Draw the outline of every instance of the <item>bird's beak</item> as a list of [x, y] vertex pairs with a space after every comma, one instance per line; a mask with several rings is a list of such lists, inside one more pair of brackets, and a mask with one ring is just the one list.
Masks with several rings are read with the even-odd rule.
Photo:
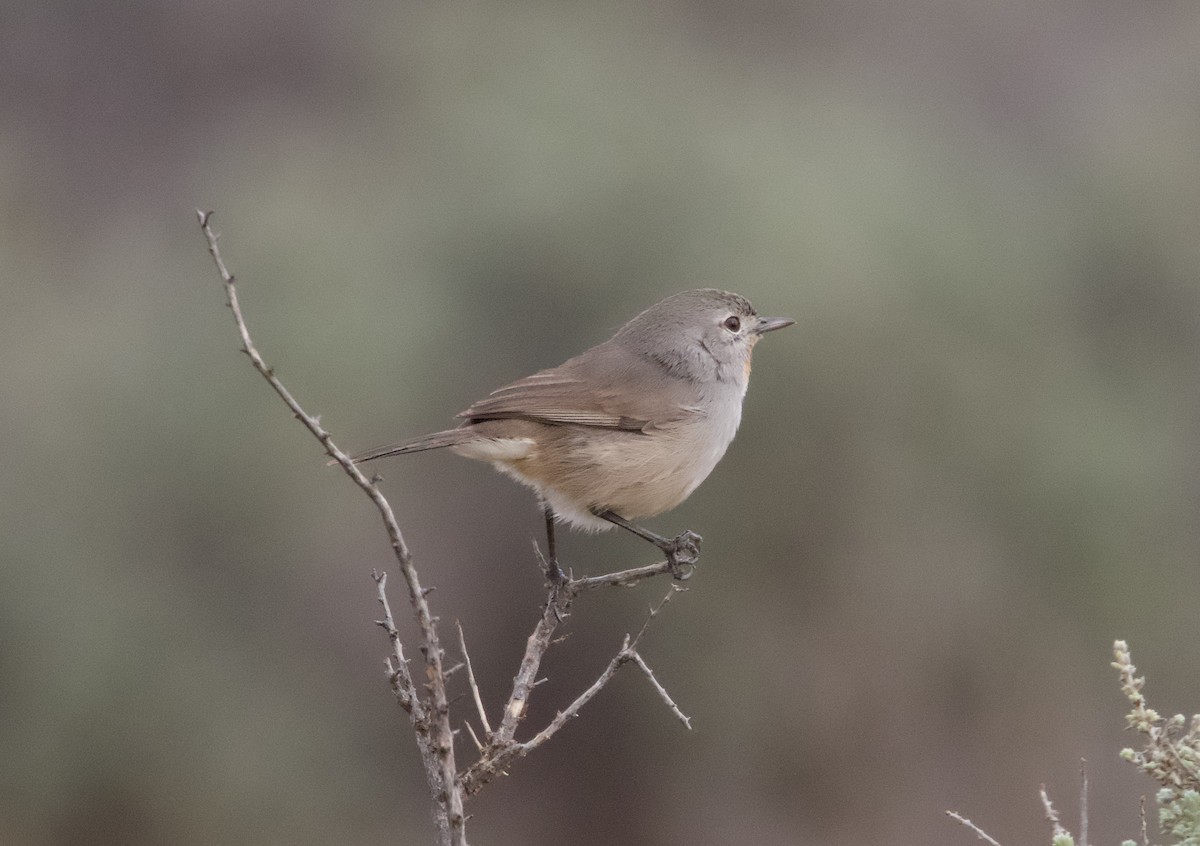
[[769, 317], [759, 317], [754, 330], [756, 334], [760, 335], [790, 326], [794, 324], [795, 320], [789, 318]]

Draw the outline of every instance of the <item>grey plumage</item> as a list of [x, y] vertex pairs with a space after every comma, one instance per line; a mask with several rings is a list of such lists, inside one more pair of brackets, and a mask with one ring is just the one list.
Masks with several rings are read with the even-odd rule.
[[597, 515], [608, 511], [629, 519], [651, 516], [678, 505], [713, 470], [736, 432], [750, 372], [751, 350], [763, 333], [791, 324], [791, 320], [759, 318], [749, 301], [739, 295], [711, 288], [670, 296], [630, 320], [614, 336], [562, 364], [508, 384], [459, 413], [460, 427], [367, 451], [353, 458], [357, 462], [445, 447], [467, 457], [491, 462], [497, 469], [534, 488], [558, 518], [587, 531], [612, 527]]

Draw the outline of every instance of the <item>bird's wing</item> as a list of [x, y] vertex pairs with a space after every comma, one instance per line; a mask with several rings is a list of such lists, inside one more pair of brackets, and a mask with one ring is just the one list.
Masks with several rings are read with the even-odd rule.
[[[474, 421], [520, 418], [555, 424], [571, 424], [640, 432], [696, 413], [684, 395], [686, 387], [664, 373], [656, 364], [637, 358], [623, 350], [610, 348], [606, 355], [596, 356], [594, 349], [555, 368], [539, 372], [502, 387], [456, 416]], [[647, 384], [660, 386], [659, 391], [638, 388]]]

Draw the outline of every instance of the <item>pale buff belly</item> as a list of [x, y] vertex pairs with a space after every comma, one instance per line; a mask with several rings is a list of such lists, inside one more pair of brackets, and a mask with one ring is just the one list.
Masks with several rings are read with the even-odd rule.
[[595, 531], [610, 528], [611, 524], [593, 516], [593, 510], [611, 510], [630, 520], [653, 516], [679, 505], [707, 477], [724, 454], [736, 431], [739, 414], [719, 426], [702, 417], [648, 434], [580, 427], [539, 425], [518, 438], [502, 438], [465, 444], [454, 449], [462, 455], [490, 461], [501, 471], [536, 490], [562, 520], [578, 528]]

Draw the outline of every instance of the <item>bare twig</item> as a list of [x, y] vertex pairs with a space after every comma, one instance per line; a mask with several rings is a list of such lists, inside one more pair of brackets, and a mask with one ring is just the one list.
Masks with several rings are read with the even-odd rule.
[[474, 731], [469, 721], [464, 721], [464, 725], [474, 744], [478, 752], [482, 753], [484, 749], [483, 745]]
[[1146, 808], [1146, 795], [1140, 796], [1140, 825], [1141, 837], [1143, 846], [1150, 846], [1150, 842], [1148, 836]]
[[1087, 760], [1080, 758], [1080, 765], [1081, 784], [1080, 793], [1080, 823], [1079, 846], [1087, 846], [1088, 840], [1088, 789]]
[[384, 619], [375, 622], [386, 632], [393, 647], [393, 655], [385, 660], [389, 680], [402, 707], [412, 715], [414, 720], [423, 722], [427, 720], [423, 703], [417, 693], [408, 668], [408, 663], [403, 653], [403, 644], [395, 624], [386, 593], [387, 572], [372, 571], [372, 577], [377, 585], [377, 598], [384, 610]]
[[[507, 704], [495, 737], [499, 745], [513, 742], [518, 723], [527, 710], [529, 694], [533, 688], [542, 657], [552, 641], [552, 637], [557, 627], [568, 614], [571, 604], [581, 591], [593, 589], [606, 585], [629, 586], [649, 577], [671, 572], [665, 561], [657, 564], [620, 571], [597, 577], [581, 577], [550, 588], [541, 618], [530, 636]], [[673, 585], [673, 589], [651, 613], [643, 625], [643, 630], [675, 591]]]
[[630, 644], [630, 637], [626, 635], [621, 649], [610, 661], [606, 668], [594, 682], [570, 704], [564, 709], [558, 712], [548, 725], [528, 741], [516, 744], [514, 757], [524, 755], [545, 743], [603, 689], [622, 665], [632, 660], [632, 650]]
[[632, 660], [644, 673], [667, 706], [687, 729], [691, 729], [690, 718], [684, 715], [665, 689], [655, 676], [653, 672], [642, 657], [637, 651], [632, 651]]
[[[408, 548], [390, 505], [373, 481], [364, 476], [346, 453], [339, 449], [317, 418], [308, 414], [284, 386], [256, 349], [240, 308], [234, 277], [227, 269], [218, 248], [219, 236], [211, 229], [212, 212], [198, 211], [199, 223], [225, 288], [228, 305], [232, 311], [242, 342], [242, 348], [254, 366], [302, 424], [314, 435], [328, 453], [369, 497], [379, 511], [409, 593], [409, 598], [421, 630], [429, 696], [429, 714], [414, 706], [421, 699], [411, 687], [403, 696], [398, 689], [396, 694], [404, 706], [405, 696], [413, 706], [409, 711], [424, 759], [429, 763], [431, 754], [437, 766], [426, 769], [436, 808], [435, 819], [444, 843], [466, 846], [461, 791], [458, 786], [441, 651], [434, 618], [430, 611]], [[386, 608], [383, 579], [376, 579]], [[404, 680], [395, 669], [393, 685]]]
[[578, 591], [595, 589], [604, 586], [611, 586], [630, 587], [647, 578], [672, 572], [666, 560], [654, 564], [632, 568], [599, 576], [583, 577], [571, 581]]
[[[673, 596], [677, 589], [673, 586], [657, 607], [653, 607], [638, 633], [632, 637], [626, 635], [621, 649], [593, 684], [581, 694], [565, 709], [559, 712], [547, 727], [529, 740], [519, 745], [523, 755], [543, 744], [597, 694], [611, 679], [615, 673], [623, 664], [640, 660], [636, 647], [651, 621]], [[655, 685], [662, 693], [669, 706], [675, 705], [646, 666], [646, 671]], [[683, 717], [685, 725], [690, 729], [690, 722]]]
[[[399, 703], [410, 716], [433, 798], [440, 844], [465, 846], [463, 797], [473, 793], [512, 762], [546, 742], [605, 686], [624, 663], [636, 664], [674, 715], [690, 729], [690, 719], [684, 715], [635, 648], [649, 624], [679, 588], [675, 586], [651, 612], [635, 636], [626, 635], [622, 647], [594, 683], [527, 742], [515, 741], [517, 727], [527, 710], [531, 691], [539, 684], [538, 673], [544, 653], [555, 640], [554, 633], [579, 593], [605, 586], [631, 586], [647, 578], [675, 571], [666, 561], [602, 575], [572, 579], [550, 586], [542, 615], [529, 638], [499, 725], [494, 732], [489, 722], [467, 650], [461, 625], [458, 630], [464, 663], [446, 670], [435, 619], [426, 600], [432, 588], [422, 587], [409, 550], [388, 501], [377, 486], [378, 476], [367, 478], [321, 425], [318, 417], [307, 414], [265, 362], [253, 342], [239, 304], [234, 276], [228, 271], [218, 248], [218, 236], [210, 227], [212, 213], [197, 210], [200, 225], [222, 280], [246, 356], [296, 417], [320, 443], [330, 457], [372, 501], [382, 518], [420, 630], [425, 680], [419, 685], [414, 681], [387, 598], [385, 573], [372, 573], [385, 617], [377, 622], [387, 633], [393, 652], [386, 660], [388, 678]], [[466, 728], [480, 753], [480, 759], [461, 775], [457, 772], [446, 685], [448, 675], [465, 665], [470, 690], [485, 734], [482, 742], [467, 721]]]
[[495, 734], [495, 744], [503, 746], [512, 742], [519, 722], [527, 708], [529, 696], [536, 682], [541, 660], [549, 646], [554, 632], [561, 621], [566, 615], [577, 592], [568, 584], [550, 590], [542, 614], [529, 638], [514, 680], [512, 690]]
[[461, 623], [456, 620], [456, 625], [459, 637], [460, 648], [467, 670], [469, 685], [485, 735], [490, 736], [492, 732], [482, 701], [481, 695], [474, 675], [472, 666], [465, 642], [465, 637]]
[[517, 742], [513, 738], [517, 724], [527, 705], [529, 693], [536, 684], [536, 669], [558, 622], [573, 598], [575, 581], [569, 581], [564, 585], [551, 588], [541, 619], [527, 643], [527, 650], [502, 722], [489, 746], [485, 748], [479, 760], [463, 773], [461, 780], [467, 794], [472, 795], [515, 760], [523, 757], [549, 740], [609, 683], [621, 666], [627, 663], [638, 663], [672, 711], [690, 730], [690, 719], [683, 715], [637, 652], [636, 647], [651, 621], [680, 589], [675, 584], [659, 604], [652, 608], [641, 628], [635, 636], [626, 635], [621, 648], [593, 683], [565, 708], [558, 712], [549, 724], [527, 741]]
[[685, 592], [686, 588], [673, 584], [668, 591], [656, 606], [651, 607], [646, 618], [638, 632], [634, 637], [632, 645], [636, 646], [649, 626], [651, 622], [672, 599], [678, 593]]
[[947, 816], [955, 820], [969, 829], [974, 832], [979, 839], [993, 846], [1000, 846], [1000, 844], [994, 839], [970, 820], [953, 811], [946, 811]]

